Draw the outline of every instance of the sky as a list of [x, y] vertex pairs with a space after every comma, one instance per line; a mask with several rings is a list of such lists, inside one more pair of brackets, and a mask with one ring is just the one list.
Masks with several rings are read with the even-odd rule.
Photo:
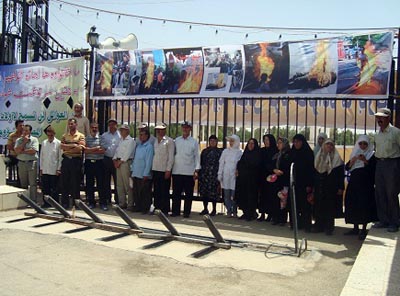
[[[221, 45], [250, 43], [260, 41], [277, 41], [280, 35], [282, 41], [309, 39], [314, 39], [317, 33], [317, 38], [338, 36], [344, 34], [337, 31], [324, 33], [324, 29], [354, 29], [353, 32], [347, 31], [347, 33], [359, 32], [363, 28], [396, 28], [400, 27], [399, 14], [399, 0], [365, 0], [361, 1], [335, 0], [328, 1], [322, 0], [249, 0], [245, 1], [221, 0], [149, 0], [145, 1], [133, 0], [50, 0], [49, 31], [59, 42], [69, 48], [88, 48], [86, 41], [86, 35], [91, 26], [95, 25], [102, 41], [108, 37], [112, 37], [119, 41], [130, 33], [135, 34], [138, 40], [139, 49]], [[173, 19], [181, 21], [231, 25], [254, 26], [264, 27], [264, 29], [226, 28], [210, 25], [199, 25], [179, 24], [167, 21], [153, 20], [124, 16], [119, 17], [119, 13], [132, 14], [163, 19]], [[295, 31], [289, 28], [312, 28], [306, 32]], [[95, 10], [83, 8], [76, 5], [90, 6]], [[106, 13], [99, 10], [113, 11], [117, 14]], [[278, 26], [282, 29], [266, 29]]]

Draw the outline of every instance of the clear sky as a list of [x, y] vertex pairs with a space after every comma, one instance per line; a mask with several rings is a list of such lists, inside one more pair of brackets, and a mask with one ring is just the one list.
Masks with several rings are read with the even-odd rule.
[[[137, 37], [140, 49], [235, 44], [241, 44], [259, 41], [276, 41], [281, 34], [283, 40], [290, 40], [313, 39], [315, 32], [302, 33], [289, 30], [239, 29], [192, 25], [190, 30], [188, 24], [180, 24], [136, 18], [125, 16], [118, 17], [118, 12], [165, 19], [174, 19], [182, 21], [220, 24], [254, 26], [271, 27], [334, 28], [343, 29], [400, 27], [399, 0], [363, 0], [359, 1], [339, 0], [249, 0], [245, 1], [231, 0], [115, 0], [50, 0], [50, 33], [58, 40], [68, 48], [88, 48], [85, 37], [91, 26], [96, 25], [101, 41], [110, 36], [118, 40], [133, 32]], [[117, 13], [113, 14], [82, 8], [75, 5], [82, 5], [112, 11]], [[330, 36], [338, 36], [339, 33], [333, 32], [328, 34], [318, 33], [317, 37]]]

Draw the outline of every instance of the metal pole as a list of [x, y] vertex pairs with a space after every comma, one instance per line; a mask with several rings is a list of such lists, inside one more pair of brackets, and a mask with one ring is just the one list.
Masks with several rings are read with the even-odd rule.
[[48, 212], [47, 212], [39, 206], [33, 201], [23, 193], [18, 193], [17, 196], [25, 202], [35, 210], [36, 212], [41, 214], [48, 215]]
[[67, 218], [71, 218], [72, 216], [68, 213], [64, 207], [63, 207], [56, 201], [50, 196], [48, 195], [44, 195], [44, 197], [45, 201], [52, 205], [55, 208], [65, 217]]
[[94, 222], [104, 224], [105, 222], [100, 218], [84, 203], [81, 200], [77, 199], [75, 200], [75, 204], [89, 216], [93, 219]]
[[113, 205], [113, 208], [118, 215], [129, 225], [131, 229], [141, 230], [139, 226], [127, 215], [125, 211], [124, 211], [117, 205]]
[[291, 203], [291, 209], [293, 228], [294, 237], [295, 249], [295, 253], [299, 252], [298, 251], [298, 230], [297, 215], [296, 204], [295, 185], [295, 180], [294, 163], [292, 163], [290, 169], [290, 181], [291, 197], [290, 195]]

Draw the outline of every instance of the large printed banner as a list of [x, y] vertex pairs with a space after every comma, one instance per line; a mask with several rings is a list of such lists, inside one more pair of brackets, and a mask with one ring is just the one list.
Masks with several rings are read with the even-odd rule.
[[291, 42], [263, 42], [246, 45], [187, 48], [122, 51], [100, 50], [96, 52], [93, 94], [93, 99], [112, 99], [172, 97], [239, 98], [285, 97], [330, 98], [335, 97], [358, 98], [387, 98], [392, 59], [393, 31], [383, 32], [328, 39]]
[[84, 79], [84, 58], [77, 58], [75, 59], [70, 59], [13, 65], [0, 66], [0, 144], [5, 144], [9, 134], [15, 130], [14, 122], [17, 120], [23, 120], [33, 127], [32, 134], [42, 140], [45, 138], [43, 130], [50, 124], [56, 129], [56, 137], [60, 138], [65, 129], [66, 123], [73, 110], [73, 104], [79, 102], [84, 103], [85, 98]]

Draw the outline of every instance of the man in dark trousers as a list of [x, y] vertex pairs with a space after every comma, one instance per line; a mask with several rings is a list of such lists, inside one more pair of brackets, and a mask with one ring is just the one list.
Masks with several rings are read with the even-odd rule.
[[375, 136], [375, 156], [377, 160], [375, 175], [375, 195], [379, 222], [374, 224], [373, 228], [387, 228], [387, 232], [397, 232], [399, 228], [399, 219], [400, 217], [399, 202], [400, 183], [398, 179], [400, 174], [400, 130], [390, 124], [391, 112], [389, 108], [380, 108], [375, 115], [376, 121], [380, 128]]

